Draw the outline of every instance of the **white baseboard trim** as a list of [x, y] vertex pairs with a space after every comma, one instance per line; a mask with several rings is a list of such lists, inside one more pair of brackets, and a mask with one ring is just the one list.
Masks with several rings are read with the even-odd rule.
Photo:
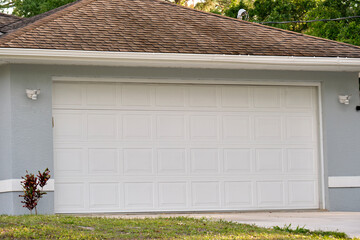
[[[6, 180], [0, 180], [0, 193], [13, 192], [22, 192], [23, 190], [20, 183], [23, 180], [21, 179], [8, 179]], [[45, 191], [49, 192], [54, 191], [54, 183], [55, 183], [54, 179], [50, 179], [47, 184], [44, 188], [44, 192]]]
[[328, 182], [329, 188], [360, 188], [360, 176], [333, 176], [335, 177], [330, 177], [328, 178]]

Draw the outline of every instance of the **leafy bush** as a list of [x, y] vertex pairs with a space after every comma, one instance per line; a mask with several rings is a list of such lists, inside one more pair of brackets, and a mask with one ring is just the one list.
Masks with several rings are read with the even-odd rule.
[[36, 177], [34, 174], [30, 173], [27, 170], [25, 177], [22, 177], [23, 181], [21, 181], [21, 185], [23, 189], [24, 194], [18, 196], [24, 198], [24, 199], [25, 200], [20, 202], [25, 204], [22, 206], [28, 209], [29, 209], [32, 214], [32, 209], [35, 209], [35, 213], [37, 216], [37, 207], [39, 200], [47, 193], [43, 191], [44, 186], [46, 185], [51, 176], [50, 177], [50, 172], [48, 168], [46, 168], [44, 172], [42, 172], [38, 171], [38, 175]]

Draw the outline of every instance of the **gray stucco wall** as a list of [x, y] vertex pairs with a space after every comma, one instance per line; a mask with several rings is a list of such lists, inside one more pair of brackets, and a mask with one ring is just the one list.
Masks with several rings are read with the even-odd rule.
[[[11, 81], [12, 135], [12, 142], [13, 178], [17, 179], [24, 175], [26, 170], [35, 173], [39, 170], [43, 170], [47, 167], [53, 170], [52, 131], [52, 83], [47, 75], [39, 71], [33, 71], [26, 73], [24, 67], [18, 68], [11, 65]], [[41, 89], [41, 94], [36, 102], [27, 98], [24, 90], [27, 89]]]
[[[52, 83], [46, 75], [39, 73], [33, 72], [31, 77], [22, 74], [21, 68], [14, 70], [12, 66], [3, 66], [0, 71], [0, 132], [0, 180], [11, 179], [19, 179], [25, 175], [26, 170], [32, 173], [37, 173], [38, 170], [43, 170], [47, 167], [53, 170], [52, 132], [51, 87]], [[21, 200], [18, 196], [21, 192], [13, 193], [0, 193], [0, 199], [7, 199], [1, 202], [0, 214], [24, 214], [29, 212], [24, 208], [22, 208]], [[53, 192], [42, 199], [39, 208], [44, 213], [53, 213]], [[24, 91], [28, 88], [34, 89], [41, 88], [44, 92], [42, 98], [37, 101], [31, 101], [26, 96]]]
[[[29, 209], [24, 208], [22, 203], [21, 202], [21, 198], [18, 196], [23, 193], [21, 192], [9, 192], [5, 193], [1, 193], [0, 196], [0, 216], [1, 214], [12, 215], [25, 215], [30, 213]], [[52, 214], [54, 210], [53, 201], [54, 203], [54, 193], [52, 192], [48, 192], [39, 202], [39, 203], [37, 207], [38, 214]]]
[[[325, 190], [327, 209], [334, 210], [355, 210], [360, 211], [359, 197], [360, 199], [360, 189], [327, 189], [327, 176], [358, 176], [360, 167], [359, 155], [360, 157], [360, 130], [358, 126], [360, 121], [360, 113], [355, 111], [355, 107], [359, 102], [358, 73], [332, 72], [279, 71], [199, 69], [151, 68], [111, 67], [55, 66], [25, 65], [9, 65], [11, 84], [10, 88], [11, 100], [12, 137], [11, 152], [0, 152], [12, 160], [12, 178], [20, 178], [26, 170], [34, 171], [48, 167], [53, 170], [51, 112], [52, 76], [113, 78], [140, 78], [188, 80], [203, 80], [207, 79], [216, 80], [251, 81], [316, 82], [320, 82], [322, 86], [322, 100], [324, 139], [325, 171]], [[25, 97], [25, 88], [40, 88], [41, 92], [38, 101], [31, 101]], [[351, 104], [347, 106], [338, 103], [338, 94], [352, 94]], [[53, 198], [46, 196], [41, 204], [48, 206], [53, 206]], [[18, 205], [14, 204], [13, 214], [22, 212]], [[3, 67], [0, 74], [1, 84], [6, 75]], [[0, 102], [0, 111], [5, 111], [8, 105]], [[344, 206], [340, 200], [346, 197], [346, 202], [351, 208]], [[47, 207], [45, 213], [52, 213], [53, 208]], [[7, 179], [0, 173], [0, 179]]]
[[12, 157], [11, 144], [11, 96], [10, 90], [11, 92], [10, 85], [10, 71], [8, 66], [2, 66], [0, 69], [0, 180], [8, 179], [12, 179], [12, 166], [11, 161]]

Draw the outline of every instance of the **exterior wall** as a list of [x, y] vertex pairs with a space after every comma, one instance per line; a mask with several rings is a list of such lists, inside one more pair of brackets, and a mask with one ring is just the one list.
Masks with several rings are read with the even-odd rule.
[[11, 179], [12, 177], [12, 169], [11, 158], [12, 154], [11, 149], [11, 102], [10, 97], [11, 99], [10, 86], [10, 74], [9, 67], [3, 65], [0, 69], [0, 134], [0, 180]]
[[[337, 189], [327, 189], [327, 176], [358, 176], [360, 149], [358, 145], [360, 141], [360, 130], [358, 126], [360, 119], [360, 113], [355, 111], [355, 106], [359, 104], [358, 89], [358, 73], [287, 71], [231, 70], [152, 68], [108, 67], [87, 66], [89, 67], [75, 66], [12, 65], [7, 68], [3, 67], [0, 72], [0, 96], [2, 89], [3, 79], [7, 79], [6, 68], [11, 72], [11, 99], [6, 103], [0, 103], [0, 113], [7, 111], [10, 101], [12, 125], [8, 122], [0, 122], [0, 131], [11, 125], [11, 152], [6, 152], [0, 147], [0, 159], [11, 159], [12, 166], [8, 166], [8, 162], [0, 161], [6, 168], [11, 169], [11, 178], [19, 179], [28, 170], [34, 172], [48, 167], [52, 170], [53, 166], [51, 112], [52, 76], [72, 77], [113, 78], [140, 78], [185, 80], [219, 80], [275, 82], [320, 82], [322, 86], [322, 112], [324, 136], [325, 179], [325, 186], [326, 208], [330, 210], [353, 210], [360, 211], [360, 206], [359, 202], [360, 192], [359, 188]], [[4, 213], [0, 207], [0, 213], [15, 214], [23, 213], [17, 193], [12, 193], [13, 209]], [[53, 213], [53, 198], [50, 193], [42, 199], [40, 205], [44, 205], [44, 213]], [[32, 101], [26, 98], [25, 88], [41, 88], [41, 93], [37, 101]], [[338, 103], [338, 94], [352, 94], [351, 104], [347, 106]], [[5, 174], [0, 169], [0, 179], [6, 179], [10, 176]], [[3, 197], [12, 198], [0, 193], [0, 204]], [[345, 207], [343, 199], [347, 199]], [[0, 138], [0, 144], [4, 139]]]
[[[21, 192], [9, 192], [5, 193], [1, 193], [0, 196], [0, 215], [2, 214], [13, 215], [23, 215], [28, 214], [30, 213], [28, 209], [24, 208], [20, 198], [19, 199], [19, 195], [23, 193]], [[37, 208], [38, 214], [52, 214], [53, 212], [54, 192], [50, 192], [46, 195], [42, 197], [44, 198], [41, 199]]]
[[[21, 74], [21, 69], [14, 70], [12, 66], [7, 66], [1, 68], [0, 75], [0, 110], [1, 114], [0, 127], [0, 180], [11, 179], [21, 179], [25, 174], [26, 170], [32, 173], [37, 173], [38, 170], [43, 170], [47, 167], [53, 170], [52, 135], [52, 109], [51, 82], [47, 76], [35, 73], [31, 77]], [[18, 196], [22, 192], [6, 192], [0, 194], [0, 199], [3, 198], [5, 203], [1, 202], [0, 214], [24, 214], [28, 213], [27, 209], [22, 207], [21, 200]], [[48, 213], [53, 213], [53, 193], [48, 194], [41, 201], [39, 212]], [[28, 87], [34, 89], [41, 88], [44, 92], [37, 102], [26, 98], [25, 91]]]
[[14, 206], [13, 197], [13, 193], [5, 192], [7, 193], [0, 193], [0, 215], [7, 214], [9, 215], [15, 213], [13, 212]]
[[329, 190], [329, 200], [331, 204], [330, 206], [330, 210], [337, 211], [355, 211], [359, 212], [360, 210], [360, 188], [333, 188]]

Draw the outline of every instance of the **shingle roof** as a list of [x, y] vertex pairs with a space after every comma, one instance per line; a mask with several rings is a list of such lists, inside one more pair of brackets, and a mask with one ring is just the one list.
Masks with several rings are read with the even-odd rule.
[[305, 35], [293, 32], [195, 10], [159, 0], [78, 0], [78, 1], [40, 16], [28, 19], [23, 22], [9, 26], [5, 29], [8, 33], [0, 38], [0, 48], [18, 48], [101, 51], [167, 53], [184, 53], [207, 54], [280, 56], [352, 57], [360, 59], [360, 47]]
[[6, 14], [2, 13], [0, 13], [0, 28], [1, 28], [8, 25], [21, 20], [21, 18], [16, 16]]

